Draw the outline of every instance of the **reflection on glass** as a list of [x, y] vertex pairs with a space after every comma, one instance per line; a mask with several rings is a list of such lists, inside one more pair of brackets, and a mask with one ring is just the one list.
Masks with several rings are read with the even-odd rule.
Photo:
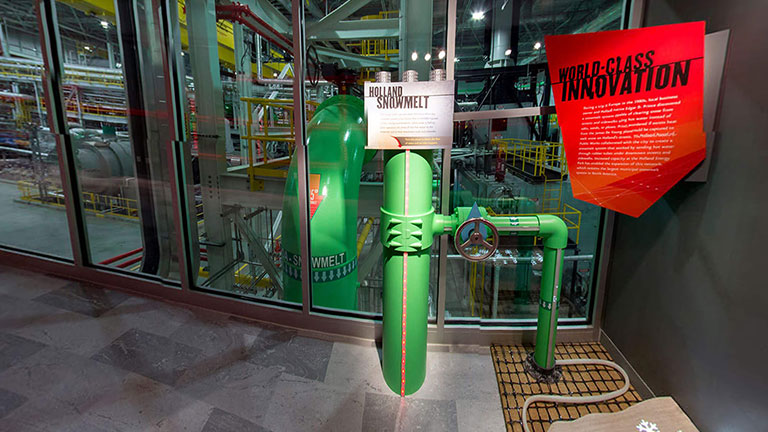
[[[601, 208], [572, 198], [566, 163], [555, 115], [525, 118], [457, 123], [458, 135], [452, 154], [452, 179], [451, 202], [452, 206], [472, 206], [475, 202], [494, 216], [511, 216], [546, 214], [558, 216], [567, 223], [569, 237], [565, 255], [560, 311], [560, 317], [582, 318], [587, 316], [592, 289]], [[452, 245], [448, 254], [446, 316], [457, 318], [514, 319], [535, 318], [537, 314], [542, 266], [541, 239], [529, 237], [502, 236], [498, 251], [486, 261], [469, 262], [460, 257]], [[544, 134], [549, 140], [536, 139], [533, 129], [546, 130]]]
[[[295, 145], [294, 118], [296, 114], [292, 91], [293, 66], [292, 57], [284, 45], [291, 42], [289, 36], [278, 36], [269, 29], [259, 28], [264, 34], [254, 32], [258, 9], [241, 6], [214, 8], [214, 3], [186, 2], [180, 17], [182, 27], [187, 29], [189, 40], [182, 39], [183, 57], [188, 75], [186, 93], [190, 137], [187, 142], [194, 174], [192, 181], [196, 217], [193, 221], [199, 258], [198, 287], [250, 298], [301, 303], [301, 274], [291, 264], [300, 252], [296, 175], [291, 163]], [[290, 35], [290, 16], [279, 13], [268, 18], [270, 29]], [[307, 115], [311, 116], [315, 104], [307, 104]]]
[[551, 84], [547, 70], [545, 36], [552, 35], [581, 33], [620, 29], [623, 0], [595, 0], [591, 1], [571, 0], [553, 2], [526, 0], [521, 1], [489, 0], [482, 2], [466, 0], [458, 0], [457, 11], [456, 55], [454, 59], [458, 84], [457, 111], [471, 111], [552, 105]]

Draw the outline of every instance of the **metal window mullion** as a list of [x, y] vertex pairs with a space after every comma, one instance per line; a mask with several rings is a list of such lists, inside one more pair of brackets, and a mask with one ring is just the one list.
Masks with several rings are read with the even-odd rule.
[[311, 289], [309, 209], [308, 203], [309, 189], [308, 175], [309, 171], [309, 162], [307, 157], [305, 111], [305, 95], [304, 86], [305, 72], [304, 67], [306, 55], [305, 47], [304, 8], [302, 0], [292, 0], [293, 42], [294, 63], [293, 70], [294, 122], [295, 144], [294, 156], [297, 160], [298, 184], [298, 198], [301, 254], [302, 305], [302, 313], [309, 316], [311, 303]]
[[170, 138], [166, 144], [168, 167], [172, 181], [169, 186], [171, 194], [178, 254], [179, 277], [182, 289], [188, 290], [194, 287], [198, 271], [195, 258], [197, 243], [197, 226], [192, 224], [192, 215], [196, 218], [196, 212], [191, 210], [194, 206], [189, 199], [189, 186], [186, 180], [190, 180], [185, 169], [185, 161], [191, 158], [185, 145], [186, 134], [184, 118], [185, 100], [184, 88], [185, 76], [181, 52], [179, 21], [176, 1], [162, 0], [160, 10], [163, 15], [164, 63], [166, 86], [165, 85], [169, 122], [172, 127]]
[[[445, 327], [445, 307], [447, 292], [447, 269], [448, 239], [448, 235], [441, 235], [439, 247], [438, 282], [438, 293], [436, 313], [438, 334], [442, 335]], [[453, 80], [455, 75], [455, 49], [457, 0], [448, 0], [447, 9], [446, 48], [446, 76], [447, 80]], [[449, 205], [450, 180], [451, 164], [451, 146], [443, 151], [440, 208], [442, 214], [449, 215], [452, 210]]]
[[38, 22], [44, 67], [43, 71], [44, 95], [46, 102], [47, 120], [51, 131], [55, 137], [57, 145], [58, 160], [73, 258], [75, 266], [84, 266], [90, 264], [90, 256], [87, 244], [87, 232], [80, 194], [80, 189], [74, 149], [67, 125], [66, 108], [64, 104], [62, 89], [64, 76], [61, 41], [56, 17], [55, 0], [37, 0], [36, 5]]

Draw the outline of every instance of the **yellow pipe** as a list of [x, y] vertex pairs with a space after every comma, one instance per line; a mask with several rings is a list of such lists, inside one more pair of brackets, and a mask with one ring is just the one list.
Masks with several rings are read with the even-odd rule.
[[362, 230], [357, 242], [357, 256], [359, 257], [369, 234], [373, 223], [373, 218], [368, 218]]

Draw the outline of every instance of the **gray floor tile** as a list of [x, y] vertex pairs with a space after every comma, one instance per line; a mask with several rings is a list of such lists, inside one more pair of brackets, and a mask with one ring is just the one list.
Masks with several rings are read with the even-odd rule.
[[250, 351], [248, 361], [254, 364], [265, 367], [275, 367], [286, 373], [304, 378], [324, 381], [333, 346], [333, 342], [300, 336], [291, 331], [283, 330], [265, 330], [255, 340]]
[[324, 382], [329, 385], [349, 391], [370, 392], [391, 394], [383, 376], [377, 348], [373, 345], [367, 346], [336, 342], [334, 344]]
[[240, 333], [237, 329], [236, 323], [229, 321], [224, 315], [214, 317], [195, 317], [187, 322], [170, 335], [171, 339], [200, 349], [208, 356], [215, 355], [227, 351], [241, 351], [244, 355], [255, 341], [256, 335]]
[[458, 432], [473, 432], [477, 431], [490, 432], [506, 432], [506, 426], [500, 400], [497, 394], [496, 400], [483, 401], [473, 400], [456, 400], [457, 412]]
[[234, 357], [227, 359], [221, 356], [210, 357], [196, 364], [180, 378], [176, 385], [177, 390], [248, 420], [258, 423], [262, 420], [272, 397], [275, 386], [281, 372], [275, 368], [263, 368]]
[[283, 374], [277, 383], [265, 418], [261, 424], [274, 431], [296, 432], [313, 431], [361, 431], [365, 395], [361, 393], [350, 393], [339, 390], [319, 382]]
[[119, 322], [124, 329], [134, 328], [162, 336], [168, 336], [175, 331], [194, 316], [193, 312], [188, 309], [152, 299], [137, 297], [132, 297], [104, 314], [99, 319]]
[[[118, 321], [102, 318], [93, 318], [86, 315], [55, 308], [40, 304], [48, 308], [53, 309], [53, 311], [13, 331], [14, 334], [54, 346], [88, 357], [110, 344], [115, 339], [124, 333], [130, 328]], [[28, 302], [33, 304], [37, 302]]]
[[25, 403], [29, 399], [24, 396], [2, 388], [0, 388], [0, 418], [2, 418], [9, 414], [14, 410]]
[[97, 426], [89, 422], [89, 418], [76, 408], [66, 402], [53, 397], [45, 396], [28, 402], [16, 409], [8, 415], [0, 419], [0, 430], [12, 432], [105, 432], [109, 430]]
[[93, 398], [98, 396], [101, 388], [121, 383], [127, 372], [121, 369], [105, 364], [53, 347], [47, 347], [17, 363], [0, 374], [0, 382], [4, 388], [11, 390], [32, 399], [49, 395], [58, 397], [77, 407], [85, 408], [93, 402]]
[[93, 317], [98, 317], [118, 305], [129, 297], [129, 295], [121, 292], [99, 288], [91, 285], [77, 282], [71, 282], [60, 289], [52, 291], [35, 298], [34, 300], [48, 305]]
[[465, 399], [473, 399], [486, 401], [491, 400], [499, 401], [498, 386], [493, 367], [492, 361], [489, 350], [487, 354], [474, 354], [450, 352], [427, 352], [427, 372], [424, 384], [413, 396], [420, 399], [452, 400]]
[[131, 371], [169, 385], [173, 385], [195, 362], [201, 359], [201, 351], [197, 349], [154, 334], [133, 329], [128, 331], [115, 340], [111, 344], [92, 356], [91, 359]]
[[27, 357], [32, 355], [46, 346], [41, 343], [10, 334], [0, 333], [0, 372], [18, 363]]
[[211, 405], [185, 395], [166, 385], [134, 373], [129, 373], [119, 385], [107, 386], [100, 390], [100, 397], [83, 412], [83, 418], [89, 422], [110, 432], [126, 431], [180, 432], [184, 431], [197, 432], [202, 429], [213, 408]]
[[418, 399], [412, 397], [402, 398], [396, 395], [384, 395], [366, 392], [363, 419], [363, 431], [432, 431], [437, 432], [458, 431], [457, 424], [457, 411], [455, 401], [428, 400]]
[[62, 312], [60, 309], [44, 304], [7, 295], [0, 293], [0, 330], [9, 333], [13, 333], [38, 320]]
[[30, 299], [59, 288], [69, 283], [70, 281], [39, 273], [35, 273], [29, 271], [0, 266], [0, 293], [19, 298], [26, 299]]
[[227, 412], [217, 408], [214, 408], [202, 431], [203, 432], [269, 432], [269, 430], [233, 414]]

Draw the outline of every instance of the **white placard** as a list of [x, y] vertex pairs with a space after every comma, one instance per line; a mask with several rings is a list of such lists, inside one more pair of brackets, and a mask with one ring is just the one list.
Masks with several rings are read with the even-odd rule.
[[365, 113], [368, 127], [368, 142], [366, 148], [373, 149], [425, 149], [450, 148], [452, 143], [454, 100], [454, 81], [435, 81], [427, 82], [376, 83], [365, 81], [364, 88]]

